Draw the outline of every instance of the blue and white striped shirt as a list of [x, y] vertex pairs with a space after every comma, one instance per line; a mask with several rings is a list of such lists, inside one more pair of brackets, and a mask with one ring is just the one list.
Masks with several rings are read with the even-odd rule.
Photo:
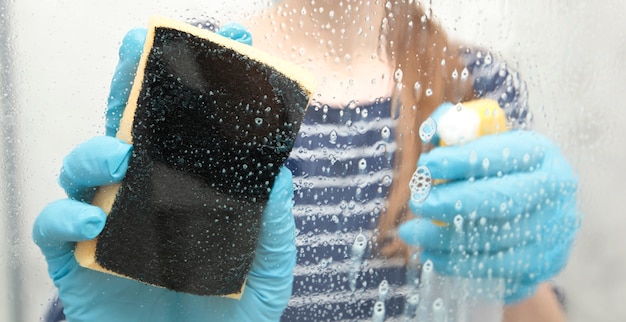
[[[396, 149], [395, 136], [396, 121], [391, 114], [391, 99], [381, 99], [367, 106], [351, 106], [341, 109], [334, 109], [327, 106], [310, 106], [307, 112], [292, 154], [286, 165], [294, 174], [295, 200], [294, 216], [296, 220], [298, 257], [294, 275], [293, 295], [282, 321], [371, 320], [375, 302], [383, 301], [386, 317], [399, 317], [404, 310], [405, 299], [412, 288], [406, 284], [407, 272], [404, 259], [385, 259], [375, 256], [371, 251], [379, 215], [384, 205], [392, 178], [393, 154]], [[522, 127], [529, 121], [525, 88], [518, 75], [488, 52], [464, 50], [462, 54], [469, 73], [473, 79], [473, 87], [477, 97], [496, 99], [517, 128]]]

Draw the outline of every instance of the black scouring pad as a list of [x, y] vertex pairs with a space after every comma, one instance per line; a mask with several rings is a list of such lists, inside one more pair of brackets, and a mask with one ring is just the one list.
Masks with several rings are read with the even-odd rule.
[[78, 243], [75, 256], [83, 266], [115, 274], [177, 291], [203, 295], [240, 296], [257, 245], [261, 216], [275, 178], [291, 150], [312, 91], [311, 77], [298, 68], [253, 48], [190, 25], [162, 18], [153, 18], [150, 22], [146, 43], [130, 98], [120, 125], [118, 136], [134, 145], [126, 177], [121, 184], [101, 188], [93, 202], [109, 213], [104, 230], [95, 240]]

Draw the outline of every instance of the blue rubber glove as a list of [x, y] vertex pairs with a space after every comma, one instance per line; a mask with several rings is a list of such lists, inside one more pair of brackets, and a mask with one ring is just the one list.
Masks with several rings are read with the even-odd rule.
[[[58, 288], [64, 311], [69, 321], [275, 321], [279, 319], [290, 297], [296, 256], [294, 232], [295, 226], [292, 214], [293, 198], [292, 175], [284, 166], [276, 179], [263, 215], [259, 241], [256, 251], [256, 255], [246, 281], [246, 288], [240, 300], [221, 297], [200, 296], [174, 292], [163, 288], [147, 285], [136, 281], [83, 268], [76, 261], [73, 253], [75, 242], [94, 238], [102, 231], [107, 216], [101, 209], [83, 202], [91, 199], [94, 187], [121, 181], [125, 175], [132, 146], [110, 136], [94, 138], [78, 146], [65, 158], [59, 181], [70, 198], [56, 201], [45, 207], [36, 220], [33, 229], [33, 238], [47, 260], [49, 274]], [[120, 59], [111, 88], [107, 117], [107, 134], [113, 135], [129, 94], [129, 90], [146, 35], [145, 30], [130, 31], [125, 38], [120, 51]]]
[[[433, 184], [425, 199], [423, 191], [411, 198], [409, 205], [418, 218], [403, 224], [399, 229], [399, 234], [407, 243], [421, 248], [420, 258], [423, 262], [429, 260], [433, 262], [435, 270], [441, 274], [475, 278], [495, 277], [505, 279], [505, 302], [510, 304], [531, 296], [539, 283], [556, 275], [566, 264], [574, 238], [580, 224], [576, 203], [577, 180], [570, 166], [559, 151], [549, 140], [535, 132], [515, 130], [495, 135], [484, 136], [460, 146], [437, 147], [419, 157], [418, 167], [425, 166], [429, 171], [432, 180], [445, 180], [438, 184]], [[434, 224], [433, 220], [445, 222], [445, 226]]]

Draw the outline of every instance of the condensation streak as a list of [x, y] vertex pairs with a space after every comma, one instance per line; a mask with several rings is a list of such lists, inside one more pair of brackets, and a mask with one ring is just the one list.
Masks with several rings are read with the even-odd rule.
[[0, 267], [0, 270], [7, 279], [6, 286], [7, 292], [11, 298], [9, 302], [11, 305], [4, 308], [3, 317], [10, 321], [23, 321], [21, 316], [23, 301], [23, 294], [21, 267], [18, 255], [22, 253], [19, 233], [22, 228], [20, 224], [20, 211], [19, 186], [17, 160], [17, 145], [16, 128], [17, 112], [15, 108], [15, 93], [12, 89], [13, 83], [11, 57], [13, 51], [11, 47], [10, 1], [2, 0], [0, 4], [0, 131], [2, 139], [0, 143], [0, 179], [5, 183], [0, 186], [0, 208], [4, 222], [0, 230], [6, 230], [1, 234], [7, 242], [0, 245], [5, 245], [6, 249], [1, 249], [0, 253], [6, 253], [8, 258], [2, 261], [5, 267]]

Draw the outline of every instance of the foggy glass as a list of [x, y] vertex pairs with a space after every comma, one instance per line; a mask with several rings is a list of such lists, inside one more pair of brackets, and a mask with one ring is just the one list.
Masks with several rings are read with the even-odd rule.
[[[125, 32], [131, 28], [145, 25], [149, 16], [159, 14], [178, 19], [211, 17], [222, 23], [247, 17], [256, 10], [270, 5], [269, 1], [157, 1], [111, 1], [99, 4], [81, 1], [19, 1], [0, 2], [0, 89], [0, 122], [2, 137], [0, 145], [0, 177], [4, 182], [0, 189], [0, 284], [4, 287], [0, 299], [0, 321], [34, 321], [42, 316], [55, 290], [47, 274], [45, 260], [31, 240], [31, 228], [36, 215], [48, 202], [65, 196], [55, 181], [63, 158], [76, 144], [104, 131], [104, 112], [112, 71], [117, 61], [117, 49]], [[626, 160], [622, 106], [623, 76], [626, 69], [626, 27], [620, 15], [626, 10], [626, 4], [618, 0], [610, 0], [599, 2], [482, 0], [477, 2], [436, 0], [429, 3], [433, 14], [453, 39], [492, 50], [519, 70], [528, 87], [530, 106], [534, 114], [535, 127], [561, 146], [579, 175], [580, 201], [585, 218], [568, 265], [555, 281], [566, 293], [570, 321], [587, 321], [593, 318], [604, 321], [622, 321], [626, 316], [626, 311], [619, 301], [626, 296], [625, 261], [619, 252], [624, 221], [621, 215], [624, 174], [620, 167]], [[351, 241], [351, 257], [357, 266], [361, 260], [362, 237], [357, 235]], [[424, 84], [414, 84], [415, 90], [429, 93]], [[345, 209], [355, 208], [355, 200], [345, 200]], [[347, 65], [354, 57], [342, 56], [340, 62]], [[378, 285], [381, 294], [386, 294], [386, 284]], [[337, 134], [329, 133], [329, 141], [337, 140]], [[392, 75], [397, 79], [403, 79], [402, 72]], [[366, 168], [368, 163], [358, 163], [357, 168]], [[320, 258], [321, 267], [329, 263]], [[329, 54], [335, 45], [328, 44]]]

